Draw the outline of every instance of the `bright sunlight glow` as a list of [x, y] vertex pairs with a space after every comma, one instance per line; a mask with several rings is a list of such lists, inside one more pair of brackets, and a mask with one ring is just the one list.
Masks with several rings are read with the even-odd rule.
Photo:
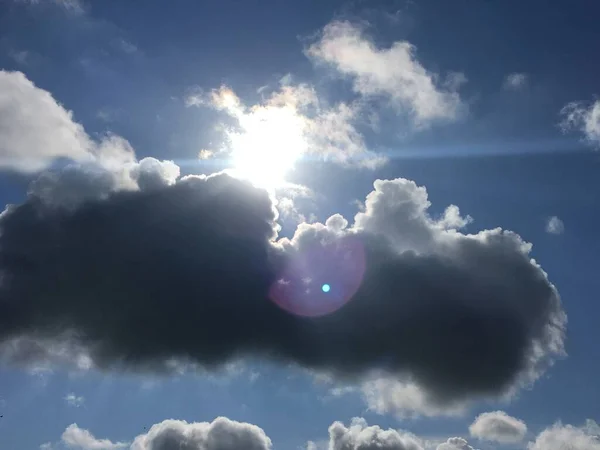
[[297, 114], [297, 110], [289, 105], [281, 107], [260, 107], [255, 109], [249, 114], [239, 114], [238, 119], [242, 131], [229, 134], [233, 170], [237, 175], [248, 180], [258, 186], [269, 189], [283, 185], [285, 176], [302, 154], [307, 151], [307, 143], [305, 137], [305, 119]]

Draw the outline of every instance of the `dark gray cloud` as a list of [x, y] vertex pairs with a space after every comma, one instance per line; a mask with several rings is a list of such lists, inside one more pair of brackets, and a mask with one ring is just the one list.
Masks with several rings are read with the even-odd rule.
[[469, 428], [471, 436], [484, 440], [502, 443], [514, 443], [523, 440], [527, 432], [527, 425], [522, 421], [508, 415], [502, 411], [494, 411], [480, 414]]
[[[495, 229], [468, 236], [455, 229], [467, 223], [453, 206], [438, 221], [428, 216], [429, 203], [425, 189], [408, 180], [378, 180], [352, 225], [338, 215], [321, 224], [300, 224], [293, 238], [275, 240], [277, 214], [267, 193], [224, 174], [207, 177], [188, 177], [173, 184], [175, 176], [169, 166], [150, 162], [143, 167], [152, 173], [144, 190], [110, 191], [66, 207], [59, 202], [50, 202], [33, 190], [25, 204], [9, 208], [0, 219], [0, 353], [4, 360], [23, 363], [66, 359], [65, 355], [76, 354], [78, 366], [95, 366], [102, 369], [167, 370], [178, 361], [210, 367], [244, 356], [265, 357], [352, 379], [377, 371], [391, 376], [410, 377], [436, 404], [448, 404], [467, 398], [503, 394], [516, 386], [536, 379], [552, 359], [562, 353], [565, 319], [556, 290], [529, 254], [530, 246], [513, 233]], [[321, 292], [323, 283], [331, 285], [330, 293]], [[171, 181], [156, 182], [161, 176]]]

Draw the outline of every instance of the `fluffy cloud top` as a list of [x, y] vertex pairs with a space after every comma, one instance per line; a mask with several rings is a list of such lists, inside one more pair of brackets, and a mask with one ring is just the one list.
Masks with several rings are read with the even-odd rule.
[[578, 102], [572, 102], [565, 106], [561, 111], [562, 120], [561, 125], [564, 131], [575, 130], [580, 131], [588, 142], [593, 145], [600, 145], [600, 100], [588, 105]]
[[456, 90], [465, 80], [464, 75], [458, 77], [452, 73], [447, 83], [440, 82], [439, 76], [425, 69], [415, 56], [415, 47], [407, 42], [395, 42], [390, 48], [380, 48], [364, 33], [362, 28], [348, 22], [333, 22], [326, 26], [319, 41], [315, 43], [307, 49], [307, 55], [316, 62], [330, 65], [341, 74], [352, 78], [355, 92], [369, 98], [377, 97], [388, 99], [399, 112], [407, 113], [411, 116], [417, 126], [426, 126], [433, 122], [441, 120], [453, 120], [459, 117], [464, 108], [459, 95]]
[[[210, 367], [241, 355], [264, 356], [347, 377], [358, 377], [378, 370], [392, 376], [410, 376], [438, 404], [450, 404], [474, 396], [502, 394], [516, 385], [534, 380], [555, 356], [561, 354], [565, 321], [558, 294], [538, 265], [529, 259], [530, 246], [516, 234], [496, 229], [469, 236], [449, 227], [445, 216], [436, 221], [427, 214], [429, 203], [425, 189], [407, 180], [378, 180], [353, 224], [338, 215], [324, 223], [300, 224], [293, 238], [276, 240], [276, 211], [268, 193], [222, 173], [209, 177], [187, 177], [173, 184], [152, 185], [152, 189], [119, 191], [69, 207], [47, 202], [33, 193], [23, 205], [10, 207], [0, 218], [0, 268], [6, 281], [0, 288], [0, 336], [3, 358], [22, 363], [48, 359], [47, 348], [59, 355], [75, 354], [99, 368], [167, 369], [174, 359]], [[324, 279], [334, 288], [329, 296], [317, 289]], [[309, 318], [320, 308], [329, 308], [331, 315]], [[365, 274], [362, 278], [353, 276], [358, 268]], [[63, 345], [76, 351], [58, 352]]]
[[484, 440], [502, 443], [511, 443], [520, 442], [525, 436], [527, 432], [527, 425], [522, 421], [508, 415], [502, 411], [484, 413], [478, 416], [469, 428], [471, 436]]
[[424, 450], [419, 440], [412, 435], [391, 429], [385, 430], [377, 426], [368, 426], [367, 422], [361, 418], [354, 418], [348, 428], [342, 422], [334, 422], [329, 428], [329, 450], [372, 450], [376, 449], [383, 450]]
[[190, 423], [184, 421], [168, 420], [162, 422], [151, 427], [147, 434], [137, 436], [131, 446], [131, 450], [169, 450], [173, 449], [186, 450], [236, 450], [240, 449], [251, 450], [271, 450], [272, 442], [262, 429], [255, 425], [233, 421], [224, 417], [219, 417], [212, 422]]
[[76, 424], [71, 424], [64, 432], [62, 435], [62, 442], [70, 448], [85, 450], [114, 450], [126, 448], [128, 444], [120, 442], [114, 443], [107, 439], [97, 439], [87, 430], [81, 428]]
[[600, 436], [597, 435], [598, 427], [593, 421], [588, 421], [585, 427], [577, 427], [570, 425], [565, 425], [558, 423], [548, 428], [539, 434], [536, 440], [528, 445], [528, 450], [562, 450], [566, 449], [573, 450], [600, 450]]
[[447, 441], [439, 445], [436, 450], [475, 450], [468, 443], [465, 439], [458, 437], [454, 437], [447, 440]]
[[[70, 425], [63, 433], [61, 439], [63, 444], [70, 448], [82, 450], [116, 450], [120, 449], [141, 450], [234, 450], [242, 449], [249, 450], [271, 450], [272, 442], [262, 429], [254, 425], [247, 423], [237, 422], [224, 417], [220, 417], [211, 422], [189, 423], [185, 421], [173, 420], [166, 420], [152, 426], [147, 433], [137, 436], [131, 443], [119, 442], [115, 443], [107, 439], [98, 439], [89, 431], [81, 428], [76, 424]], [[52, 448], [51, 443], [46, 443], [44, 448]]]

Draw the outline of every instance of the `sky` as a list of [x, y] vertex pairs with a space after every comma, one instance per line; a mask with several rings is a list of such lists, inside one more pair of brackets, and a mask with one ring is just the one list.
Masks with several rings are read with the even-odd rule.
[[595, 2], [394, 0], [171, 0], [0, 0], [0, 287], [0, 448], [14, 450], [286, 450], [600, 450], [598, 290], [600, 183], [600, 66], [597, 55], [599, 5]]

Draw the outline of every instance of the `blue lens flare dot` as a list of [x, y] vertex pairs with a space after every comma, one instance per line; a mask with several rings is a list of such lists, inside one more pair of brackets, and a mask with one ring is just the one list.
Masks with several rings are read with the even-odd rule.
[[329, 292], [331, 288], [329, 284], [323, 284], [322, 286], [322, 290], [324, 293], [328, 293]]

